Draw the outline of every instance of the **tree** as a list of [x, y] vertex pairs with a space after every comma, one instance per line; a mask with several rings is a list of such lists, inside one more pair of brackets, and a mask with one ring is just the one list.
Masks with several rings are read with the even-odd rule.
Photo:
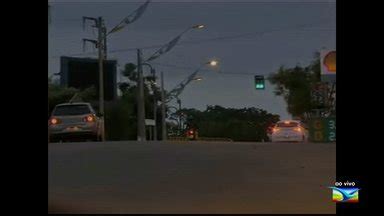
[[230, 108], [226, 108], [216, 105], [214, 106], [207, 106], [206, 111], [201, 111], [194, 109], [184, 109], [181, 111], [187, 115], [187, 127], [197, 128], [199, 131], [199, 136], [204, 137], [209, 137], [230, 138], [236, 141], [260, 141], [268, 139], [266, 132], [271, 123], [275, 123], [279, 120], [279, 116], [268, 113], [264, 110], [253, 107], [240, 109]]
[[269, 80], [275, 87], [275, 95], [283, 97], [287, 104], [287, 110], [292, 116], [299, 117], [305, 120], [309, 117], [313, 109], [316, 105], [311, 96], [312, 86], [316, 83], [320, 81], [320, 60], [319, 53], [315, 53], [314, 60], [306, 67], [296, 66], [293, 68], [286, 68], [282, 66], [278, 69], [277, 73], [272, 74], [269, 78]]

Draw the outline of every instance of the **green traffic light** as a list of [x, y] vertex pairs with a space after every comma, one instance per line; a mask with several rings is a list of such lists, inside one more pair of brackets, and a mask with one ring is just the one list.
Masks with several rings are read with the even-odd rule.
[[265, 89], [265, 86], [262, 84], [256, 84], [256, 89]]
[[265, 80], [264, 76], [256, 75], [255, 78], [255, 86], [256, 90], [264, 90], [265, 88]]

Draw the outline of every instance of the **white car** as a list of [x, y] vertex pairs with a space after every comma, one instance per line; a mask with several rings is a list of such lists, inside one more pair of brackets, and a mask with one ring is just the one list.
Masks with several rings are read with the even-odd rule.
[[308, 134], [307, 131], [304, 126], [300, 121], [292, 120], [288, 120], [284, 121], [278, 121], [273, 129], [271, 136], [271, 141], [274, 142], [303, 142], [307, 141]]
[[49, 120], [49, 133], [51, 141], [73, 139], [90, 139], [96, 141], [100, 140], [101, 134], [101, 119], [97, 117], [95, 111], [89, 103], [66, 103], [64, 104], [60, 104], [55, 107]]

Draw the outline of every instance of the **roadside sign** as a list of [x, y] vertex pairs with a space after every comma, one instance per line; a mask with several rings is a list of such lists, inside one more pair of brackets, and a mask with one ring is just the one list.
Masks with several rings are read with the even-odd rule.
[[335, 83], [336, 81], [336, 50], [323, 50], [320, 55], [321, 55], [320, 61], [321, 73], [321, 80], [324, 82], [331, 82]]
[[324, 83], [320, 82], [313, 85], [311, 91], [311, 96], [316, 108], [323, 108], [327, 106], [328, 104], [328, 87], [327, 83]]
[[309, 123], [309, 137], [310, 141], [315, 142], [336, 142], [336, 118], [332, 117], [334, 118], [315, 118], [310, 120]]

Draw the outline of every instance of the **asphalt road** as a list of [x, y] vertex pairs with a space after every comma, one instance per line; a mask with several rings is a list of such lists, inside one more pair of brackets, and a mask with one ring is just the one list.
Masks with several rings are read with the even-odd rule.
[[52, 143], [48, 145], [48, 208], [50, 213], [251, 213], [255, 214], [268, 213], [336, 213], [336, 207], [331, 198], [331, 190], [327, 187], [333, 185], [336, 177], [336, 145], [331, 143], [324, 144], [318, 143], [223, 143], [197, 142], [144, 142], [108, 142], [104, 143]]

